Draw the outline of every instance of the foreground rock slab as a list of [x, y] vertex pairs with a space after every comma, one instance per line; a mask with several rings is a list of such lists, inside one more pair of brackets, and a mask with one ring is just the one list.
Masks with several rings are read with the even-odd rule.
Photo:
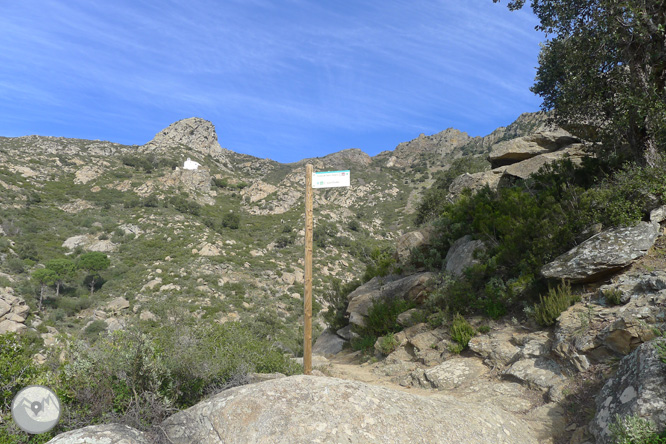
[[152, 441], [141, 432], [128, 426], [119, 424], [107, 424], [86, 427], [61, 434], [46, 443], [49, 444], [143, 444], [150, 444]]
[[295, 376], [233, 389], [223, 392], [167, 419], [162, 426], [173, 444], [190, 443], [215, 444], [227, 442], [306, 443], [410, 443], [414, 442], [450, 444], [481, 444], [494, 443], [537, 444], [528, 423], [496, 407], [464, 402], [454, 398], [441, 396], [424, 397], [358, 382], [325, 377]]

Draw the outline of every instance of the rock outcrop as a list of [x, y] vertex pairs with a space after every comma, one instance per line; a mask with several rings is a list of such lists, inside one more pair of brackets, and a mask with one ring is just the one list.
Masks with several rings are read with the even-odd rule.
[[25, 331], [27, 328], [24, 323], [29, 313], [30, 309], [22, 298], [13, 295], [13, 289], [9, 287], [5, 288], [0, 288], [0, 334]]
[[201, 154], [215, 156], [220, 154], [222, 149], [219, 144], [214, 125], [210, 122], [197, 117], [193, 117], [177, 121], [161, 131], [147, 144], [143, 147], [149, 148], [156, 147], [166, 148], [181, 145], [187, 146]]
[[494, 145], [489, 156], [489, 160], [493, 168], [513, 164], [534, 157], [538, 155], [556, 151], [574, 143], [581, 141], [561, 128], [550, 131], [539, 132], [534, 134], [501, 142]]
[[453, 243], [447, 253], [445, 260], [445, 270], [452, 275], [456, 277], [462, 276], [465, 269], [478, 263], [474, 256], [477, 251], [485, 251], [485, 246], [483, 242], [479, 240], [474, 240], [471, 235], [466, 235]]
[[432, 234], [430, 229], [423, 229], [415, 231], [409, 232], [397, 239], [395, 257], [398, 262], [405, 263], [409, 259], [413, 249], [419, 249], [427, 247], [429, 245]]
[[491, 147], [488, 159], [491, 164], [492, 170], [471, 174], [464, 174], [455, 179], [449, 187], [449, 200], [456, 200], [465, 189], [470, 189], [474, 192], [486, 186], [494, 189], [513, 182], [517, 179], [526, 179], [539, 170], [543, 166], [566, 157], [571, 158], [573, 162], [579, 163], [586, 154], [580, 140], [561, 128], [541, 128], [541, 130], [532, 134], [498, 142]]
[[225, 442], [307, 443], [364, 442], [399, 443], [414, 442], [415, 437], [420, 442], [486, 444], [490, 442], [518, 444], [536, 443], [527, 423], [515, 416], [492, 406], [470, 403], [447, 397], [423, 397], [367, 384], [324, 377], [294, 376], [236, 388], [221, 393], [167, 419], [162, 425], [171, 442], [175, 444], [194, 443], [209, 444]]
[[312, 353], [316, 355], [327, 356], [336, 354], [342, 351], [344, 345], [347, 341], [331, 330], [327, 329], [319, 335], [312, 348]]
[[660, 358], [656, 344], [661, 344], [666, 348], [666, 340], [660, 339], [653, 342], [645, 343], [621, 361], [618, 369], [615, 375], [607, 381], [597, 398], [597, 410], [596, 415], [589, 427], [596, 438], [597, 444], [608, 444], [612, 443], [609, 425], [615, 421], [617, 415], [624, 417], [631, 415], [637, 415], [642, 418], [650, 420], [661, 430], [666, 426], [666, 364]]
[[590, 282], [620, 270], [646, 254], [649, 249], [654, 243], [659, 233], [659, 228], [652, 223], [642, 222], [633, 227], [620, 227], [606, 230], [592, 237], [543, 267], [541, 272], [545, 277], [555, 279], [564, 279], [575, 283]]
[[427, 273], [418, 273], [404, 277], [398, 276], [376, 277], [369, 281], [352, 292], [348, 297], [349, 303], [346, 312], [349, 317], [350, 323], [361, 327], [365, 326], [365, 319], [374, 301], [381, 300], [387, 300], [393, 298], [401, 298], [419, 303], [423, 302], [426, 296], [430, 281], [435, 277], [435, 273], [425, 272]]

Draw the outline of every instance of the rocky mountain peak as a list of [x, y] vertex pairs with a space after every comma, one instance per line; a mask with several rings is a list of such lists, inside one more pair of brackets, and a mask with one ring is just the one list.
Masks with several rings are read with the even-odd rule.
[[214, 125], [210, 122], [201, 118], [193, 117], [178, 121], [170, 125], [158, 133], [146, 146], [168, 147], [176, 145], [185, 145], [204, 155], [211, 155], [220, 154], [222, 148], [220, 147]]

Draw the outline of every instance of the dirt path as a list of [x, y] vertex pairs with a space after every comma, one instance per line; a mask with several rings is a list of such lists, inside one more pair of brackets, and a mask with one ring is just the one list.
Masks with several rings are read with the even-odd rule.
[[344, 351], [324, 361], [313, 361], [313, 367], [328, 376], [342, 379], [358, 381], [416, 395], [431, 397], [443, 396], [448, 398], [453, 397], [472, 402], [483, 404], [490, 403], [519, 416], [531, 423], [536, 436], [541, 444], [553, 444], [558, 441], [552, 438], [554, 430], [562, 430], [565, 426], [562, 408], [554, 404], [544, 405], [541, 400], [543, 394], [524, 389], [516, 389], [517, 384], [503, 382], [499, 380], [489, 372], [478, 376], [472, 384], [446, 390], [402, 386], [398, 383], [410, 372], [406, 368], [404, 372], [389, 372], [392, 376], [386, 374], [386, 363], [380, 362], [364, 361], [359, 354], [349, 351]]

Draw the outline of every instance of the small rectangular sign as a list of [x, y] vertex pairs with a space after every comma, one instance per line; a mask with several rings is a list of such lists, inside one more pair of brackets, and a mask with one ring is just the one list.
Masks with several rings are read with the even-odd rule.
[[350, 187], [350, 170], [346, 170], [342, 171], [314, 172], [312, 178], [312, 188], [318, 188], [343, 187]]

